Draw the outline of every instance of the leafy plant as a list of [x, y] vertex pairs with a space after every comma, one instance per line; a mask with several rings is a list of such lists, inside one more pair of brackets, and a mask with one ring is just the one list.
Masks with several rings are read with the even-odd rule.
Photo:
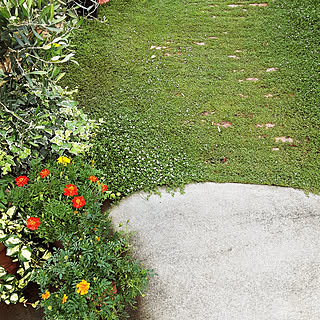
[[0, 247], [2, 244], [2, 250], [6, 250], [5, 255], [11, 258], [13, 263], [18, 263], [16, 275], [11, 273], [0, 265], [0, 300], [8, 304], [20, 302], [26, 303], [27, 301], [23, 294], [23, 290], [29, 282], [36, 268], [40, 268], [47, 259], [50, 258], [51, 254], [45, 247], [35, 240], [32, 231], [27, 227], [27, 223], [20, 212], [16, 212], [16, 207], [10, 207], [5, 214], [3, 210], [1, 210], [2, 216], [0, 220]]
[[68, 97], [73, 93], [63, 89], [57, 84], [64, 74], [60, 72], [58, 65], [73, 60], [74, 53], [70, 48], [69, 38], [71, 31], [77, 27], [78, 18], [59, 1], [2, 0], [0, 4], [0, 40], [1, 44], [0, 75], [0, 161], [3, 176], [11, 171], [14, 166], [18, 165], [17, 171], [28, 166], [32, 154], [37, 153], [43, 160], [51, 156], [49, 155], [65, 152], [73, 154], [80, 154], [86, 152], [90, 147], [89, 139], [93, 137], [100, 122], [91, 120], [81, 111], [77, 109], [77, 104]]
[[[121, 315], [125, 316], [125, 307], [133, 303], [136, 296], [143, 294], [151, 274], [132, 258], [128, 235], [124, 232], [114, 232], [107, 212], [101, 212], [101, 206], [104, 200], [109, 199], [115, 200], [120, 198], [121, 194], [110, 191], [106, 184], [106, 180], [101, 171], [96, 169], [94, 162], [87, 164], [83, 163], [81, 159], [72, 160], [65, 156], [60, 156], [57, 161], [48, 163], [44, 167], [37, 158], [32, 161], [32, 171], [15, 179], [16, 186], [11, 187], [8, 198], [13, 205], [17, 206], [25, 219], [30, 219], [37, 236], [45, 242], [60, 241], [60, 248], [55, 250], [52, 256], [39, 272], [35, 274], [33, 279], [40, 284], [43, 300], [41, 304], [44, 308], [47, 319], [117, 319]], [[83, 280], [90, 284], [82, 295], [77, 285]]]

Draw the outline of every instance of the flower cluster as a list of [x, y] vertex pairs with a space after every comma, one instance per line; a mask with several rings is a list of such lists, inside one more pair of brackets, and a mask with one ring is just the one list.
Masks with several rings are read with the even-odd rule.
[[26, 225], [28, 229], [33, 230], [37, 230], [41, 223], [40, 220], [40, 218], [36, 217], [31, 217], [27, 219], [27, 223]]
[[[76, 288], [78, 288], [76, 292], [81, 295], [89, 294], [88, 293], [88, 291], [90, 287], [90, 283], [86, 281], [83, 279], [81, 282], [76, 285]], [[50, 293], [47, 289], [46, 292], [43, 294], [41, 296], [43, 300], [48, 300], [51, 294]], [[65, 304], [67, 301], [68, 297], [65, 293], [62, 298], [62, 304]], [[115, 294], [116, 292], [116, 288], [114, 292]], [[114, 286], [115, 288], [115, 284], [113, 282]]]
[[17, 187], [22, 187], [28, 183], [29, 178], [28, 178], [25, 176], [20, 176], [16, 178], [15, 177], [16, 184], [19, 186]]
[[[84, 319], [86, 314], [94, 312], [98, 315], [89, 319], [99, 319], [100, 311], [104, 308], [101, 318], [115, 317], [117, 308], [121, 308], [121, 300], [116, 298], [126, 294], [117, 291], [117, 287], [121, 288], [126, 285], [126, 281], [135, 281], [138, 289], [129, 287], [129, 295], [137, 296], [147, 281], [146, 273], [142, 273], [139, 265], [134, 262], [130, 256], [126, 239], [120, 234], [111, 239], [110, 222], [107, 218], [107, 213], [100, 209], [105, 199], [115, 200], [115, 195], [108, 188], [103, 177], [103, 173], [88, 163], [83, 163], [82, 159], [70, 159], [61, 157], [55, 161], [51, 161], [45, 166], [27, 175], [16, 178], [16, 187], [11, 190], [10, 199], [11, 203], [19, 205], [22, 213], [22, 223], [28, 236], [45, 243], [51, 243], [57, 240], [61, 241], [61, 245], [58, 250], [52, 253], [49, 260], [38, 267], [34, 274], [34, 281], [39, 284], [41, 292], [38, 303], [43, 308], [46, 315], [52, 315], [52, 319], [60, 318], [71, 320], [75, 313], [77, 318]], [[34, 271], [34, 258], [27, 267]], [[30, 256], [34, 252], [23, 250]], [[117, 252], [125, 252], [120, 257]], [[121, 275], [128, 275], [128, 280]], [[85, 300], [89, 303], [84, 306]], [[39, 168], [36, 162], [35, 167]], [[77, 317], [78, 313], [82, 315]]]
[[66, 196], [71, 196], [69, 197], [73, 196], [78, 195], [78, 189], [75, 185], [71, 184], [68, 185], [67, 184], [65, 189], [63, 189], [65, 197]]
[[45, 178], [49, 176], [50, 172], [49, 170], [45, 169], [44, 169], [40, 172], [40, 176], [41, 178]]
[[83, 280], [78, 284], [75, 286], [78, 288], [77, 293], [81, 294], [79, 295], [83, 295], [87, 294], [90, 286], [90, 283], [86, 282], [88, 281]]
[[42, 299], [45, 300], [49, 299], [50, 295], [50, 292], [48, 290], [43, 294], [42, 295]]
[[74, 207], [78, 209], [82, 207], [86, 204], [85, 200], [83, 196], [79, 196], [81, 197], [76, 197], [72, 200], [73, 206]]
[[67, 164], [70, 164], [71, 160], [70, 158], [63, 156], [62, 156], [58, 158], [57, 161], [58, 164], [63, 164], [61, 165], [67, 166]]
[[[89, 180], [93, 182], [93, 183], [97, 183], [97, 185], [100, 185], [100, 183], [97, 177], [92, 175], [93, 176], [89, 176]], [[106, 185], [101, 183], [101, 192], [104, 192], [108, 190], [108, 187]]]

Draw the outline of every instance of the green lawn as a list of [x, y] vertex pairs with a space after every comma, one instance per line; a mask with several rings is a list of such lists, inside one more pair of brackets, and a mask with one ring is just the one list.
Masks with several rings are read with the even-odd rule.
[[[320, 190], [319, 126], [320, 122], [319, 93], [319, 20], [320, 5], [306, 0], [303, 5], [297, 0], [267, 1], [267, 7], [251, 6], [254, 1], [164, 0], [112, 0], [109, 4], [100, 7], [99, 18], [106, 22], [89, 21], [85, 22], [73, 41], [76, 48], [76, 58], [80, 66], [69, 65], [63, 83], [71, 88], [78, 87], [78, 94], [74, 97], [86, 111], [98, 118], [103, 117], [105, 122], [95, 142], [93, 153], [98, 166], [102, 167], [109, 176], [111, 187], [126, 194], [142, 189], [151, 189], [158, 185], [178, 186], [194, 181], [232, 182], [289, 186], [316, 192]], [[239, 4], [232, 8], [227, 4]]]

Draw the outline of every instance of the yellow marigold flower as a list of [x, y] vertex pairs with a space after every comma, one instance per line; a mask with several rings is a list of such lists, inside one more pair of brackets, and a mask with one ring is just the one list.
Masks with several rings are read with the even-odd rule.
[[80, 295], [84, 295], [87, 294], [90, 286], [90, 283], [89, 283], [84, 280], [83, 280], [78, 284], [75, 286], [78, 288], [77, 293], [82, 294]]
[[50, 296], [50, 292], [48, 290], [43, 294], [42, 295], [42, 299], [45, 300], [49, 298]]
[[62, 299], [62, 304], [63, 304], [67, 301], [68, 297], [65, 293]]
[[60, 156], [62, 157], [59, 157], [57, 160], [58, 165], [59, 163], [65, 166], [68, 164], [70, 164], [71, 160], [70, 158], [64, 156]]

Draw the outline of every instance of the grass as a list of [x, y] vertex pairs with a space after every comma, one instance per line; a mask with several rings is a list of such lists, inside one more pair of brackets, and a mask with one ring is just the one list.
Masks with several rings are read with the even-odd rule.
[[[174, 187], [197, 181], [231, 182], [288, 186], [315, 192], [320, 191], [319, 123], [319, 56], [318, 49], [319, 37], [319, 5], [312, 1], [282, 0], [268, 1], [268, 7], [249, 6], [255, 1], [228, 1], [134, 0], [130, 1], [114, 0], [100, 8], [99, 19], [106, 19], [104, 24], [94, 21], [86, 21], [74, 39], [79, 67], [70, 64], [63, 84], [78, 88], [76, 99], [89, 114], [105, 118], [105, 124], [96, 140], [93, 152], [97, 162], [109, 176], [111, 187], [127, 194], [140, 189], [149, 190], [161, 184]], [[290, 142], [275, 142], [282, 136]], [[269, 68], [277, 68], [277, 71], [265, 72]], [[238, 7], [228, 7], [229, 3], [238, 4]], [[245, 80], [256, 77], [258, 81]]]

